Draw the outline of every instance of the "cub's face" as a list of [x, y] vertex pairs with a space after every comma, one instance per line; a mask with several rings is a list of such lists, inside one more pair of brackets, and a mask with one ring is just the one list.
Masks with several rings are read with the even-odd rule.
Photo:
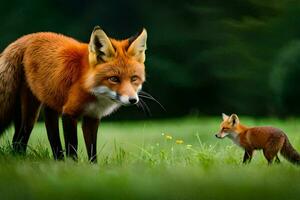
[[220, 130], [215, 136], [218, 138], [222, 139], [226, 137], [227, 136], [233, 136], [233, 137], [238, 134], [236, 130], [236, 128], [239, 122], [238, 116], [235, 114], [230, 115], [232, 116], [227, 116], [226, 114], [222, 114], [223, 120], [220, 125]]

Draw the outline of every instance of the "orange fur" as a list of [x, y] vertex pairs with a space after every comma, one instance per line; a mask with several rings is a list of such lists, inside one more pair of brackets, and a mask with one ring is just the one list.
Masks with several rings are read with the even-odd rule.
[[241, 124], [240, 124], [238, 116], [235, 113], [230, 116], [223, 114], [223, 120], [220, 126], [220, 130], [216, 137], [221, 138], [228, 137], [245, 150], [244, 160], [243, 161], [244, 163], [251, 160], [252, 156], [254, 150], [262, 149], [265, 157], [270, 164], [276, 156], [276, 161], [279, 161], [277, 154], [279, 151], [290, 161], [294, 163], [300, 163], [300, 156], [297, 152], [291, 145], [285, 133], [281, 130], [277, 128], [271, 127], [253, 127], [249, 128]]
[[[88, 58], [89, 57], [88, 44], [80, 43], [75, 40], [65, 36], [52, 33], [38, 33], [31, 35], [24, 57], [24, 62], [25, 76], [28, 83], [35, 96], [42, 102], [59, 112], [63, 112], [69, 114], [81, 114], [82, 108], [86, 103], [94, 100], [94, 96], [90, 94], [89, 90], [97, 85], [105, 85], [121, 94], [126, 94], [131, 95], [136, 92], [137, 86], [143, 82], [145, 77], [144, 72], [144, 65], [130, 58], [126, 53], [128, 46], [128, 40], [120, 41], [112, 40], [112, 43], [116, 50], [117, 54], [117, 58], [109, 62], [99, 63], [95, 66], [90, 66]], [[106, 78], [115, 75], [121, 75], [124, 81], [122, 84], [115, 85], [110, 83]], [[130, 75], [135, 73], [139, 74], [141, 78], [140, 83], [133, 85], [134, 91], [128, 83], [130, 80]], [[92, 80], [88, 80], [90, 76]]]
[[[0, 100], [0, 135], [12, 120], [15, 124], [15, 133], [13, 141], [15, 151], [25, 151], [30, 134], [39, 112], [41, 104], [45, 106], [45, 119], [49, 141], [55, 158], [60, 159], [64, 157], [59, 137], [58, 126], [58, 114], [63, 114], [63, 124], [65, 135], [66, 154], [77, 158], [77, 116], [83, 116], [83, 129], [89, 158], [96, 161], [96, 134], [100, 118], [111, 113], [120, 106], [126, 104], [134, 104], [138, 102], [138, 94], [145, 79], [145, 65], [144, 67], [147, 33], [145, 29], [135, 37], [119, 41], [108, 37], [100, 27], [96, 26], [91, 35], [89, 44], [79, 42], [72, 38], [55, 33], [45, 32], [30, 34], [22, 37], [7, 47], [0, 56], [0, 83], [4, 83], [0, 87], [4, 93]], [[3, 117], [8, 111], [10, 117]]]

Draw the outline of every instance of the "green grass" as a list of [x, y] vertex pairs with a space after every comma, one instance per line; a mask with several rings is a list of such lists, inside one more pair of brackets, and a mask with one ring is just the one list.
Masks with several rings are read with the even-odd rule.
[[[30, 139], [29, 148], [26, 156], [17, 156], [12, 153], [10, 144], [13, 130], [9, 130], [0, 140], [0, 199], [117, 199], [268, 199], [300, 199], [300, 168], [289, 163], [281, 157], [282, 163], [278, 165], [268, 166], [260, 151], [257, 151], [251, 164], [246, 166], [241, 164], [243, 151], [228, 139], [222, 140], [215, 139], [214, 135], [218, 130], [221, 117], [215, 118], [188, 118], [169, 120], [133, 122], [103, 122], [98, 133], [98, 164], [88, 164], [87, 157], [81, 131], [79, 135], [79, 159], [77, 163], [70, 160], [57, 162], [53, 160], [43, 123], [37, 124]], [[288, 135], [295, 148], [300, 150], [300, 119], [291, 119], [283, 121], [272, 119], [256, 119], [241, 117], [242, 122], [250, 126], [257, 125], [272, 125], [283, 129]], [[176, 139], [184, 140], [184, 144], [176, 144]], [[166, 134], [172, 136], [171, 140], [166, 139]]]

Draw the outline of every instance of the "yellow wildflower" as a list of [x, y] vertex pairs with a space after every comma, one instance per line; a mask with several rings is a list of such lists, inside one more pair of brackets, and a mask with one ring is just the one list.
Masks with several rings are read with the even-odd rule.
[[171, 135], [169, 135], [165, 134], [165, 138], [168, 140], [172, 140], [173, 139]]
[[183, 140], [179, 139], [177, 139], [176, 142], [176, 144], [183, 144], [185, 142]]

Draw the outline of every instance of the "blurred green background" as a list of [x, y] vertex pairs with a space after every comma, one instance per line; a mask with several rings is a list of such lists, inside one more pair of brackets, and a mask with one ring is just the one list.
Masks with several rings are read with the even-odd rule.
[[[259, 0], [207, 0], [147, 1], [129, 0], [125, 1], [67, 0], [35, 0], [23, 1], [12, 0], [1, 3], [0, 12], [1, 19], [0, 38], [0, 45], [1, 51], [10, 43], [25, 34], [42, 31], [51, 31], [65, 34], [87, 43], [94, 25], [100, 25], [109, 36], [121, 39], [131, 36], [145, 26], [148, 31], [149, 37], [146, 63], [147, 69], [147, 81], [143, 88], [158, 99], [166, 107], [166, 113], [154, 102], [146, 101], [152, 111], [152, 117], [174, 117], [192, 114], [197, 115], [214, 115], [222, 112], [243, 114], [257, 116], [278, 116], [282, 117], [300, 114], [298, 80], [300, 76], [300, 27], [298, 23], [300, 16], [300, 1], [282, 0], [263, 1]], [[110, 118], [116, 119], [129, 118], [140, 118], [148, 117], [134, 107], [124, 109]]]

